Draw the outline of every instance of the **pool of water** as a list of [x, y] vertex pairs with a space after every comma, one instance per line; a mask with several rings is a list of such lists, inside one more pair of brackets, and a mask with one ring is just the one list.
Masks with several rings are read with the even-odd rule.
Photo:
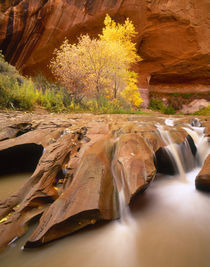
[[200, 192], [195, 189], [194, 184], [194, 180], [198, 169], [187, 175], [187, 181], [184, 183], [180, 177], [170, 177], [168, 176], [160, 177], [153, 182], [146, 192], [138, 197], [131, 208], [130, 218], [124, 222], [117, 221], [94, 227], [90, 229], [84, 230], [39, 248], [21, 250], [21, 248], [37, 224], [31, 225], [27, 234], [20, 239], [11, 244], [0, 256], [0, 266], [9, 267], [54, 267], [58, 266], [67, 267], [210, 267], [210, 261], [210, 194]]
[[31, 173], [18, 173], [14, 174], [0, 175], [0, 200], [2, 200], [6, 198], [17, 191], [27, 180], [31, 175]]

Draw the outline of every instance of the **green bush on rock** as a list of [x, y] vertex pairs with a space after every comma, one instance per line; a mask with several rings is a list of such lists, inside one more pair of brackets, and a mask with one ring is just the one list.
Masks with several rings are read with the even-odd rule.
[[159, 111], [165, 114], [174, 114], [176, 113], [174, 108], [172, 108], [174, 107], [170, 105], [168, 106], [164, 105], [163, 101], [159, 99], [155, 98], [153, 99], [151, 99], [149, 106], [150, 109], [154, 110]]
[[202, 109], [194, 113], [193, 115], [197, 115], [210, 116], [210, 106], [207, 107]]

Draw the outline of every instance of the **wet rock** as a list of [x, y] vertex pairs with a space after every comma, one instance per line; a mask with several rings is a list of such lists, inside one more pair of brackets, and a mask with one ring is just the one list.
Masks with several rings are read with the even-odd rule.
[[[0, 232], [1, 236], [0, 247], [3, 246], [10, 241], [16, 236], [23, 234], [24, 224], [28, 221], [26, 218], [34, 216], [29, 216], [31, 213], [36, 215], [42, 213], [44, 209], [57, 199], [60, 193], [56, 187], [59, 177], [58, 175], [60, 171], [69, 160], [69, 154], [74, 155], [77, 151], [80, 142], [78, 140], [79, 134], [76, 133], [64, 136], [55, 143], [49, 145], [46, 149], [38, 164], [36, 169], [32, 176], [22, 188], [16, 193], [4, 201], [0, 203], [0, 220], [6, 217], [5, 223], [0, 223]], [[42, 209], [42, 212], [38, 211]]]
[[140, 191], [144, 191], [154, 177], [156, 172], [155, 167], [153, 161], [153, 152], [149, 146], [139, 134], [135, 134], [131, 133], [120, 136], [119, 140], [115, 143], [115, 151], [113, 160], [112, 165], [112, 169], [114, 178], [117, 185], [118, 191], [125, 190], [126, 201], [128, 205], [132, 197]]
[[198, 118], [194, 118], [191, 123], [192, 126], [195, 127], [202, 127], [202, 123]]
[[40, 245], [48, 242], [76, 231], [88, 225], [96, 222], [100, 220], [108, 220], [117, 218], [119, 215], [117, 211], [117, 192], [114, 184], [113, 183], [112, 175], [110, 167], [111, 153], [111, 146], [110, 141], [105, 139], [96, 143], [86, 151], [82, 158], [74, 177], [71, 183], [59, 197], [42, 216], [39, 225], [25, 246], [28, 247]]
[[189, 145], [192, 153], [195, 157], [197, 150], [197, 149], [193, 140], [191, 136], [189, 135], [187, 135], [186, 139], [186, 143], [187, 141]]
[[174, 151], [175, 149], [180, 160], [183, 164], [184, 171], [188, 172], [188, 171], [192, 170], [195, 166], [195, 162], [194, 158], [196, 154], [197, 150], [197, 149], [193, 140], [191, 136], [187, 135], [185, 139], [182, 143], [178, 144], [175, 143], [169, 146], [161, 147], [155, 152], [154, 161], [157, 171], [157, 172], [170, 175], [173, 175], [178, 173], [178, 167], [176, 163], [172, 154], [173, 149]]
[[206, 120], [203, 124], [204, 124], [205, 130], [204, 132], [206, 137], [207, 137], [209, 142], [210, 142], [210, 121]]
[[0, 131], [0, 141], [2, 141], [12, 138], [16, 137], [18, 130], [14, 128], [8, 127], [5, 128]]
[[167, 148], [163, 148], [161, 147], [156, 151], [154, 159], [155, 166], [157, 170], [157, 172], [165, 174], [172, 175], [177, 174], [178, 171], [177, 168], [176, 164], [173, 158], [171, 153]]
[[204, 166], [203, 165], [202, 169], [199, 174], [198, 174], [196, 178], [195, 183], [197, 189], [205, 191], [209, 191], [210, 193], [210, 156], [209, 154], [206, 160], [205, 159]]

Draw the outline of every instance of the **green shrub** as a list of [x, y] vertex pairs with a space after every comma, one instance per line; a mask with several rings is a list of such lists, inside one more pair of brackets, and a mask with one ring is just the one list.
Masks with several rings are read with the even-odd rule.
[[183, 95], [180, 93], [171, 93], [169, 94], [175, 97], [178, 97]]
[[165, 105], [164, 105], [162, 100], [158, 99], [151, 99], [149, 106], [150, 109], [158, 111], [164, 112], [165, 108]]
[[176, 113], [175, 108], [174, 110], [173, 106], [169, 105], [169, 106], [164, 108], [163, 113], [165, 114], [169, 114], [167, 115], [171, 114], [172, 115]]
[[12, 77], [10, 77], [6, 75], [0, 75], [0, 104], [2, 108], [14, 108], [26, 110], [31, 110], [36, 100], [35, 90], [34, 89], [33, 84], [31, 80], [25, 80], [20, 86], [19, 83]]
[[61, 85], [49, 81], [44, 77], [41, 75], [39, 75], [34, 78], [34, 83], [39, 93], [38, 94], [38, 98], [37, 103], [47, 108], [49, 111], [54, 112], [61, 112], [67, 109], [71, 103], [71, 97], [67, 90], [62, 86], [59, 86]]
[[44, 93], [40, 92], [39, 94], [39, 98], [37, 100], [38, 103], [43, 106], [47, 108], [49, 111], [54, 112], [61, 112], [65, 110], [65, 107], [63, 101], [63, 95], [61, 91], [56, 92], [52, 90], [48, 89], [46, 89]]
[[99, 96], [96, 100], [96, 98], [89, 99], [85, 99], [85, 101], [84, 105], [88, 111], [95, 113], [114, 114], [122, 113], [126, 113], [125, 110], [129, 110], [132, 111], [131, 107], [122, 99], [117, 99], [109, 100], [105, 97], [103, 96]]
[[64, 98], [63, 90], [58, 86], [52, 83], [49, 83], [46, 79], [42, 78], [36, 79], [40, 82], [34, 82], [30, 79], [25, 78], [19, 75], [16, 69], [5, 61], [3, 56], [0, 51], [0, 108], [10, 108], [24, 110], [32, 110], [36, 103], [44, 107], [50, 111], [55, 112], [60, 112], [65, 109], [64, 100], [68, 106], [70, 102], [66, 99], [68, 98], [67, 93], [66, 93]]
[[36, 94], [33, 83], [31, 80], [25, 80], [23, 84], [22, 85], [18, 85], [17, 81], [14, 85], [12, 92], [12, 97], [11, 101], [12, 101], [14, 107], [23, 110], [32, 110], [34, 105], [36, 101]]
[[210, 116], [210, 106], [207, 107], [202, 109], [194, 113], [193, 115], [197, 115]]
[[12, 97], [11, 92], [9, 88], [11, 88], [12, 85], [13, 87], [14, 80], [12, 80], [9, 76], [3, 75], [0, 74], [0, 106], [3, 107], [9, 107]]
[[5, 61], [4, 57], [0, 50], [0, 104], [1, 108], [11, 108], [30, 109], [32, 108], [34, 100], [34, 91], [32, 81], [30, 80], [25, 79], [21, 76], [19, 74], [15, 68]]
[[159, 111], [165, 114], [174, 114], [176, 113], [174, 108], [172, 107], [174, 106], [168, 105], [170, 106], [165, 106], [162, 100], [158, 99], [153, 99], [150, 101], [149, 108], [153, 110]]
[[182, 96], [183, 98], [187, 99], [191, 97], [192, 95], [192, 93], [183, 93]]
[[171, 93], [169, 94], [175, 97], [181, 97], [187, 99], [189, 98], [194, 94], [190, 93]]

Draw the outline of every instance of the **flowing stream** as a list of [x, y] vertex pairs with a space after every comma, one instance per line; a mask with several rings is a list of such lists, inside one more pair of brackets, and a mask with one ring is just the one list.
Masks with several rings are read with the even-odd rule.
[[[157, 178], [143, 194], [139, 195], [135, 202], [130, 209], [125, 205], [125, 197], [122, 185], [119, 196], [121, 219], [109, 223], [88, 228], [72, 235], [51, 243], [40, 248], [20, 250], [35, 227], [36, 223], [30, 226], [28, 233], [22, 238], [9, 245], [7, 249], [0, 255], [0, 266], [5, 267], [54, 267], [58, 266], [67, 267], [181, 267], [210, 267], [210, 194], [201, 192], [195, 189], [195, 178], [199, 171], [204, 160], [209, 152], [208, 142], [203, 135], [203, 129], [197, 129], [190, 127], [186, 127], [186, 129], [193, 139], [198, 149], [197, 156], [190, 164], [191, 172], [185, 173], [185, 165], [190, 162], [183, 162], [177, 147], [172, 145], [170, 136], [164, 129], [159, 127], [159, 131], [169, 148], [171, 154], [178, 167], [179, 173], [175, 176], [157, 175]], [[167, 122], [172, 128], [173, 122]], [[189, 161], [193, 160], [189, 154]], [[2, 194], [2, 187], [0, 187], [0, 194]]]

